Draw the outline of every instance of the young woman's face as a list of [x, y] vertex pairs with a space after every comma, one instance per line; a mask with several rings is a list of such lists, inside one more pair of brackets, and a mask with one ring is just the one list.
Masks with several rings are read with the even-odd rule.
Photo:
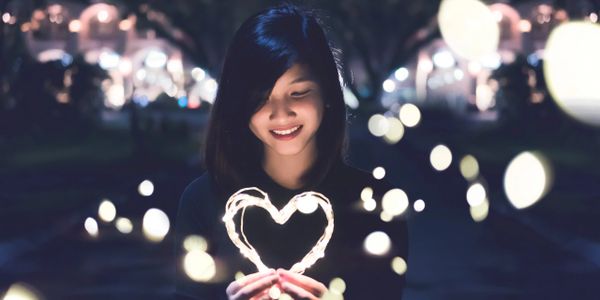
[[309, 147], [316, 147], [316, 133], [321, 123], [324, 106], [320, 88], [315, 78], [307, 67], [296, 63], [284, 73], [276, 82], [266, 102], [251, 118], [249, 126], [251, 130], [264, 145], [266, 154], [274, 154], [287, 156], [299, 154]]

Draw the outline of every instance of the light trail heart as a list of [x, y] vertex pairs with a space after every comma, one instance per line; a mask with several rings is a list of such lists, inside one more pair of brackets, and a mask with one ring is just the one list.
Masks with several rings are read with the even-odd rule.
[[[244, 216], [245, 208], [253, 206], [260, 207], [268, 211], [271, 217], [276, 223], [281, 225], [286, 223], [297, 210], [299, 205], [309, 204], [310, 207], [314, 200], [324, 212], [328, 222], [323, 234], [310, 251], [303, 257], [301, 261], [294, 264], [289, 270], [301, 274], [318, 260], [324, 256], [325, 249], [332, 235], [334, 227], [334, 219], [333, 210], [329, 199], [322, 194], [312, 191], [306, 192], [296, 195], [279, 211], [271, 202], [268, 195], [258, 188], [254, 187], [240, 189], [227, 200], [225, 214], [223, 218], [229, 236], [232, 241], [240, 250], [242, 254], [255, 264], [259, 271], [264, 271], [270, 269], [262, 261], [258, 253], [246, 238], [243, 228]], [[239, 210], [243, 211], [240, 219], [240, 229], [243, 240], [237, 232], [234, 219]], [[248, 194], [248, 192], [254, 192], [259, 194], [263, 197], [258, 197]]]

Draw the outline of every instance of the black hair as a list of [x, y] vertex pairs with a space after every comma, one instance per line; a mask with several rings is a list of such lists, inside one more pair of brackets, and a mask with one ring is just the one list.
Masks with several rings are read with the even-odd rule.
[[249, 130], [249, 123], [252, 116], [262, 105], [278, 78], [294, 64], [302, 64], [308, 67], [315, 76], [322, 91], [322, 98], [325, 109], [320, 126], [316, 134], [317, 142], [317, 158], [314, 164], [300, 179], [306, 187], [320, 183], [334, 165], [343, 161], [346, 147], [346, 113], [336, 60], [325, 34], [314, 12], [303, 9], [291, 4], [285, 4], [264, 10], [248, 18], [237, 31], [227, 51], [216, 97], [212, 110], [206, 138], [204, 155], [205, 165], [215, 183], [223, 189], [239, 188], [245, 185], [247, 178], [251, 178], [261, 166], [263, 151], [262, 142]]

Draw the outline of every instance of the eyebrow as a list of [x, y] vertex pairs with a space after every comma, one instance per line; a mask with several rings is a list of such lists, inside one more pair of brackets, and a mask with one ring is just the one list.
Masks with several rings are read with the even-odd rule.
[[314, 80], [313, 79], [309, 77], [305, 77], [301, 76], [302, 77], [299, 77], [290, 82], [290, 84], [292, 84], [302, 82], [309, 81], [314, 82]]

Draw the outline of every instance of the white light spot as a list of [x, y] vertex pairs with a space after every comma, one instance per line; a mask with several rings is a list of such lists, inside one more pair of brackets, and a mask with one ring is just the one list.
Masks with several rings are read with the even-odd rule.
[[367, 211], [373, 211], [376, 207], [376, 201], [373, 199], [369, 199], [365, 201], [363, 201], [363, 208]]
[[333, 293], [335, 293], [341, 295], [345, 292], [346, 288], [346, 284], [344, 280], [342, 278], [336, 277], [331, 280], [329, 284], [329, 290]]
[[452, 154], [450, 150], [447, 146], [443, 145], [438, 145], [432, 149], [430, 156], [430, 160], [431, 164], [435, 170], [440, 171], [446, 170], [450, 165], [452, 161]]
[[204, 80], [206, 76], [206, 72], [202, 69], [198, 67], [196, 67], [192, 69], [191, 74], [195, 81], [200, 81]]
[[188, 277], [193, 280], [199, 282], [206, 282], [210, 280], [215, 276], [216, 272], [216, 267], [214, 259], [207, 253], [203, 251], [198, 250], [194, 250], [187, 253], [184, 258], [184, 270]]
[[383, 82], [383, 88], [385, 92], [390, 93], [394, 92], [396, 88], [396, 84], [393, 80], [389, 79], [388, 79]]
[[372, 198], [373, 196], [373, 189], [370, 187], [365, 187], [361, 192], [361, 196], [360, 196], [363, 201], [366, 201]]
[[117, 218], [115, 225], [119, 232], [124, 233], [122, 234], [127, 234], [131, 233], [133, 229], [133, 225], [131, 221], [127, 218], [119, 217], [121, 218]]
[[268, 295], [269, 295], [271, 299], [279, 299], [281, 295], [282, 294], [280, 289], [279, 289], [277, 285], [273, 285], [269, 290]]
[[413, 207], [416, 212], [422, 212], [425, 208], [425, 203], [422, 199], [418, 199], [413, 203]]
[[143, 196], [150, 196], [152, 195], [154, 191], [154, 187], [153, 183], [149, 180], [145, 180], [141, 182], [138, 187], [138, 192]]
[[409, 77], [410, 74], [408, 69], [403, 67], [398, 69], [397, 69], [394, 74], [394, 75], [396, 79], [397, 80], [401, 82], [405, 80]]
[[385, 222], [391, 222], [393, 220], [393, 216], [385, 211], [382, 211], [380, 214], [380, 219]]
[[394, 188], [396, 189], [392, 189], [385, 193], [382, 199], [382, 207], [384, 211], [393, 216], [398, 216], [405, 212], [405, 211], [409, 205], [408, 197], [404, 191], [400, 189]]
[[391, 266], [393, 271], [399, 275], [402, 275], [406, 273], [407, 269], [407, 264], [405, 260], [403, 258], [399, 257], [394, 257], [391, 262]]
[[380, 137], [385, 135], [389, 129], [388, 119], [384, 116], [380, 114], [376, 114], [372, 116], [371, 116], [368, 122], [368, 128], [371, 133], [375, 136]]
[[111, 222], [115, 219], [116, 215], [116, 208], [110, 200], [106, 199], [104, 200], [103, 200], [99, 206], [98, 210], [98, 214], [100, 219], [105, 222]]
[[206, 239], [202, 236], [198, 235], [189, 235], [184, 239], [183, 246], [185, 250], [189, 252], [190, 251], [197, 250], [204, 251], [204, 252], [208, 250], [208, 243]]
[[386, 174], [386, 170], [383, 167], [379, 166], [375, 168], [374, 169], [372, 172], [374, 178], [380, 180], [384, 178]]
[[415, 105], [411, 103], [409, 103], [402, 105], [399, 112], [399, 116], [400, 120], [405, 126], [409, 127], [413, 127], [417, 125], [420, 121], [421, 119], [421, 114], [419, 108]]
[[85, 220], [84, 225], [84, 227], [88, 234], [93, 237], [97, 237], [98, 235], [98, 224], [94, 218], [89, 217]]
[[482, 184], [480, 183], [474, 183], [468, 188], [466, 196], [468, 204], [472, 207], [477, 206], [484, 202], [486, 198], [486, 191]]
[[475, 222], [480, 222], [486, 219], [488, 215], [489, 211], [489, 202], [486, 198], [483, 202], [476, 206], [470, 206], [470, 214], [472, 218]]
[[10, 286], [4, 295], [3, 300], [34, 300], [43, 299], [42, 295], [34, 288], [28, 284], [20, 282], [21, 283], [15, 283]]
[[526, 208], [534, 204], [542, 198], [549, 188], [550, 182], [550, 171], [549, 166], [545, 159], [540, 154], [529, 152], [523, 152], [515, 157], [509, 164], [504, 175], [504, 190], [509, 200], [515, 208], [520, 209]]
[[450, 68], [454, 66], [456, 62], [452, 54], [448, 51], [441, 51], [436, 53], [435, 53], [432, 58], [434, 65], [438, 67], [439, 68]]
[[158, 242], [162, 241], [168, 232], [170, 228], [170, 224], [168, 216], [161, 210], [156, 208], [150, 208], [145, 214], [143, 218], [143, 231], [147, 239], [153, 242]]
[[297, 199], [297, 203], [296, 203], [298, 210], [302, 213], [307, 214], [311, 214], [315, 211], [317, 210], [318, 206], [319, 205], [317, 200], [312, 196], [304, 196], [302, 197]]
[[388, 131], [383, 137], [386, 142], [390, 144], [394, 144], [400, 141], [404, 135], [404, 127], [402, 123], [399, 119], [393, 117], [389, 117], [388, 120], [388, 124], [389, 126]]
[[365, 238], [364, 243], [364, 248], [369, 254], [377, 256], [382, 256], [388, 253], [391, 247], [391, 241], [389, 237], [385, 232], [379, 231], [375, 231], [370, 234]]
[[479, 165], [475, 157], [471, 155], [466, 155], [461, 159], [460, 164], [460, 171], [464, 178], [468, 180], [471, 180], [475, 178], [479, 175]]
[[151, 50], [146, 57], [144, 63], [147, 67], [152, 68], [162, 68], [166, 65], [167, 61], [167, 55], [163, 52], [159, 50]]

